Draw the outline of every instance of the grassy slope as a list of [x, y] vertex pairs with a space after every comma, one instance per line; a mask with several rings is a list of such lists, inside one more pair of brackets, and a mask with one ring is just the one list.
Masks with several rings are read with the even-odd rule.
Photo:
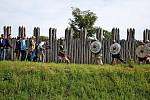
[[137, 65], [133, 68], [129, 68], [122, 65], [118, 65], [114, 66], [108, 65], [102, 66], [102, 67], [94, 65], [88, 65], [68, 64], [70, 65], [62, 64], [35, 63], [27, 62], [15, 62], [1, 61], [0, 64], [0, 100], [6, 99], [24, 100], [28, 99], [33, 100], [38, 100], [54, 99], [58, 100], [63, 99], [81, 99], [85, 100], [90, 99], [98, 99], [111, 100], [109, 99], [116, 100], [121, 100], [125, 99], [134, 100], [139, 100], [150, 99], [150, 65]]

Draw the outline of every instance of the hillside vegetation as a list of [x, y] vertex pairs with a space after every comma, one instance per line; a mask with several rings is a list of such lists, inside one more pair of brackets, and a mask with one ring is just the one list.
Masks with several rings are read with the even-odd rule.
[[109, 65], [100, 66], [96, 65], [76, 64], [64, 64], [46, 63], [24, 62], [14, 61], [16, 62], [8, 61], [0, 61], [0, 100], [47, 100], [51, 99], [52, 100], [62, 100], [66, 99], [71, 100], [89, 100], [87, 99], [94, 100], [150, 100], [150, 65], [134, 65], [134, 68], [130, 68], [125, 65], [117, 65], [113, 66]]

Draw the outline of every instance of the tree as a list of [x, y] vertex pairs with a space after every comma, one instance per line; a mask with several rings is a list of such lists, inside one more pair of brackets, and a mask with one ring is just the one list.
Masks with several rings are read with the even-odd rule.
[[[72, 7], [72, 11], [73, 19], [70, 19], [70, 20], [69, 24], [72, 29], [73, 27], [73, 29], [75, 33], [73, 34], [74, 38], [79, 38], [80, 29], [85, 28], [87, 29], [87, 35], [88, 37], [92, 37], [96, 32], [96, 28], [94, 27], [94, 23], [95, 23], [98, 17], [97, 17], [95, 13], [91, 12], [90, 10], [82, 11], [78, 8], [76, 8]], [[104, 30], [104, 37], [106, 40], [110, 40], [112, 36], [111, 32], [110, 32], [106, 30]]]
[[49, 39], [48, 38], [47, 36], [41, 36], [38, 38], [42, 41], [46, 41], [45, 42]]
[[112, 33], [106, 30], [103, 30], [104, 38], [106, 40], [111, 40], [112, 36]]
[[82, 28], [86, 28], [87, 30], [87, 34], [88, 32], [87, 36], [94, 36], [92, 35], [96, 32], [96, 28], [93, 27], [94, 24], [97, 19], [97, 18], [96, 14], [90, 11], [91, 10], [82, 11], [78, 8], [76, 8], [72, 7], [73, 12], [72, 10], [73, 19], [70, 19], [70, 23], [69, 24], [73, 29], [75, 32], [74, 36], [75, 38], [79, 37], [79, 30]]

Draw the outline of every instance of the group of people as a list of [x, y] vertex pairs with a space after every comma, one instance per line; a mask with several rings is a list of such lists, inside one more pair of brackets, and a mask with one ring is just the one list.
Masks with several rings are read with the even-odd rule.
[[[112, 53], [110, 50], [110, 52], [112, 59], [111, 64], [113, 65], [117, 64], [117, 62], [118, 60], [123, 63], [127, 63], [121, 58], [120, 49], [118, 53]], [[100, 51], [97, 53], [92, 53], [94, 56], [94, 63], [96, 64], [103, 65], [102, 56], [103, 56]], [[118, 48], [115, 47], [112, 48], [115, 52]], [[115, 41], [115, 40], [114, 40], [112, 45], [118, 42]], [[120, 44], [118, 44], [118, 45], [119, 45]]]
[[[45, 62], [45, 51], [47, 48], [46, 43], [42, 41], [38, 40], [40, 41], [36, 42], [36, 38], [37, 37], [33, 36], [27, 41], [26, 37], [20, 37], [18, 36], [16, 40], [15, 46], [11, 44], [11, 34], [8, 34], [7, 37], [4, 37], [4, 34], [1, 34], [0, 37], [0, 60], [10, 60], [11, 58], [12, 49], [11, 48], [15, 49], [14, 53], [16, 57], [15, 56], [16, 60], [26, 61], [24, 60], [32, 61], [36, 61]], [[59, 46], [58, 59], [59, 62], [63, 62], [70, 63], [70, 57], [66, 54], [64, 50], [64, 46], [62, 42]], [[111, 54], [112, 60], [111, 64], [113, 65], [117, 63], [117, 60], [119, 60], [123, 63], [127, 63], [121, 58], [121, 54], [119, 52], [115, 54], [110, 52]], [[102, 58], [102, 54], [99, 52], [94, 54], [94, 62], [98, 64], [103, 65]], [[144, 57], [138, 57], [139, 63], [150, 63], [150, 54], [148, 55]], [[146, 44], [143, 43], [139, 45], [144, 45], [144, 47], [148, 48], [148, 43], [149, 43], [150, 46], [150, 43], [148, 42], [147, 41]], [[114, 47], [111, 49], [116, 50], [116, 48]], [[117, 43], [115, 42], [117, 41], [113, 41], [113, 44]], [[144, 50], [140, 52], [140, 53], [145, 51]], [[150, 50], [150, 48], [148, 49]], [[148, 52], [150, 53], [150, 51]]]
[[[138, 51], [140, 52], [137, 52], [141, 54], [140, 55], [144, 56], [142, 57], [137, 55], [139, 65], [140, 64], [150, 64], [150, 42], [148, 41], [145, 42], [147, 43], [141, 42], [140, 42], [139, 46], [143, 46], [143, 48], [139, 48], [141, 49], [137, 48], [138, 49], [140, 49]], [[115, 51], [119, 51], [116, 53], [112, 53], [110, 49], [111, 59], [112, 57], [111, 64], [113, 65], [117, 64], [119, 60], [122, 64], [123, 63], [126, 64], [127, 62], [126, 61], [122, 59], [120, 52], [121, 51], [116, 49], [121, 49], [121, 47], [116, 48], [114, 45], [114, 47], [112, 46], [114, 48], [111, 48], [113, 52], [113, 49]], [[94, 61], [96, 64], [103, 65], [102, 59], [102, 55], [99, 51], [98, 53], [93, 53], [94, 57]], [[121, 45], [119, 44], [114, 40], [112, 45], [117, 44], [118, 44], [119, 47]], [[130, 59], [128, 60], [131, 60], [131, 56]]]
[[45, 56], [44, 58], [45, 54], [44, 52], [45, 48], [45, 42], [40, 41], [39, 40], [37, 44], [37, 41], [36, 43], [35, 36], [33, 36], [29, 39], [29, 43], [26, 42], [28, 42], [25, 36], [24, 37], [20, 37], [18, 36], [16, 40], [16, 44], [14, 47], [11, 43], [11, 34], [8, 34], [6, 39], [5, 37], [4, 39], [4, 35], [2, 34], [1, 33], [0, 40], [0, 60], [10, 60], [11, 58], [11, 48], [15, 48], [14, 54], [16, 55], [15, 59], [16, 57], [16, 60], [26, 61], [24, 60], [33, 61], [39, 61], [44, 62], [45, 58], [44, 60]]
[[[136, 52], [137, 57], [138, 59], [138, 63], [141, 64], [150, 64], [150, 46], [149, 48], [150, 45], [148, 45], [150, 42], [148, 41], [145, 42], [145, 43], [141, 41], [138, 47], [136, 49], [140, 52]], [[116, 60], [118, 60], [123, 63], [126, 63], [126, 61], [125, 61], [121, 58], [121, 54], [119, 53], [117, 54], [111, 54], [112, 56], [112, 60], [111, 64], [113, 65], [116, 64]], [[144, 48], [139, 47], [141, 46]], [[141, 55], [143, 56], [138, 56]], [[114, 41], [113, 43], [115, 43]]]

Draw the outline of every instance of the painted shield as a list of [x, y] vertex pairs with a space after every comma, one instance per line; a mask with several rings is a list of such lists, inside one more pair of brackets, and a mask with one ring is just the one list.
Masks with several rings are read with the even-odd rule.
[[90, 46], [90, 49], [92, 53], [96, 53], [100, 52], [101, 48], [101, 42], [97, 40], [97, 41], [92, 42]]
[[148, 50], [146, 46], [145, 45], [141, 45], [137, 47], [135, 53], [136, 51], [136, 55], [141, 58], [143, 58], [147, 56], [148, 54]]
[[110, 48], [110, 53], [113, 54], [118, 54], [119, 53], [121, 49], [121, 45], [117, 43], [115, 43], [111, 45]]
[[150, 56], [150, 43], [146, 43], [145, 46], [147, 47], [148, 51], [148, 56]]

